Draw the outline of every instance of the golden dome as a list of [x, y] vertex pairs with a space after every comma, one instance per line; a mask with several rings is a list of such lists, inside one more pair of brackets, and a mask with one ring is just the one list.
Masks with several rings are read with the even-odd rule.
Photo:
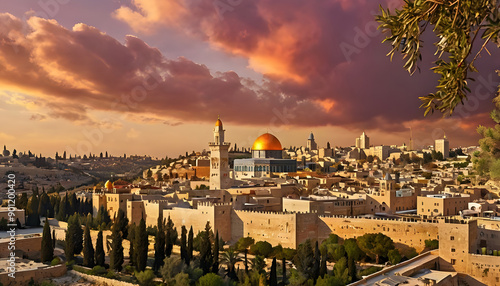
[[112, 182], [108, 180], [105, 184], [105, 188], [109, 190], [113, 189], [113, 187], [114, 187]]
[[216, 120], [215, 126], [218, 127], [218, 126], [222, 127], [222, 122], [218, 116], [217, 122]]
[[254, 142], [253, 147], [252, 145], [252, 150], [282, 150], [282, 146], [279, 140], [273, 135], [269, 133], [265, 133], [257, 138]]

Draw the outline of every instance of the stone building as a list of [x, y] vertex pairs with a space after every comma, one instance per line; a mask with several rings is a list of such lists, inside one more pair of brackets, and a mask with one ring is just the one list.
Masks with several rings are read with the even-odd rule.
[[229, 173], [229, 158], [228, 151], [231, 144], [224, 141], [225, 137], [225, 131], [222, 122], [219, 117], [215, 124], [214, 131], [214, 141], [209, 143], [210, 152], [210, 189], [224, 189], [230, 187], [232, 184], [232, 180]]

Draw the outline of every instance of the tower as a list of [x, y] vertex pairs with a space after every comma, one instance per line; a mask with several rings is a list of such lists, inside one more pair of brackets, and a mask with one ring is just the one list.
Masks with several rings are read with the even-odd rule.
[[380, 180], [380, 189], [386, 191], [394, 190], [394, 185], [395, 181], [394, 181], [389, 173], [390, 172], [387, 172], [383, 180]]
[[311, 132], [307, 141], [307, 148], [310, 150], [317, 150], [317, 145], [315, 141], [313, 133]]
[[222, 121], [218, 118], [215, 124], [214, 131], [214, 142], [210, 142], [209, 147], [211, 152], [210, 163], [210, 189], [223, 189], [231, 187], [231, 179], [229, 176], [229, 167], [228, 152], [230, 143], [224, 142], [224, 135], [225, 131], [223, 127]]
[[441, 152], [443, 155], [443, 159], [449, 158], [449, 150], [450, 150], [449, 146], [449, 142], [445, 134], [444, 135], [443, 139], [439, 139], [435, 140], [435, 151], [437, 152]]
[[358, 148], [365, 149], [369, 149], [370, 147], [369, 141], [369, 137], [366, 135], [364, 131], [360, 137], [356, 138], [356, 147]]

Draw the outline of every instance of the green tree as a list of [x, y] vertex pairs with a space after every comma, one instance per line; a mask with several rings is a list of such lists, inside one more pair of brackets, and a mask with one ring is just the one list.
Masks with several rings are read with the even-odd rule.
[[252, 267], [252, 271], [257, 272], [263, 274], [265, 274], [265, 271], [266, 263], [263, 256], [257, 255], [251, 260]]
[[269, 286], [276, 286], [278, 285], [277, 276], [277, 266], [276, 257], [274, 257], [272, 261], [272, 264], [270, 272], [269, 282]]
[[366, 234], [358, 238], [357, 241], [359, 246], [364, 252], [373, 257], [374, 256], [378, 265], [380, 256], [387, 257], [388, 251], [394, 249], [394, 243], [391, 238], [381, 233], [375, 234]]
[[287, 283], [286, 267], [286, 260], [283, 256], [282, 263], [282, 284], [283, 286], [287, 284], [286, 281]]
[[366, 255], [359, 247], [357, 243], [356, 239], [352, 238], [345, 240], [343, 245], [346, 253], [348, 257], [352, 257], [355, 261], [359, 261], [365, 257]]
[[186, 259], [186, 265], [189, 265], [193, 257], [193, 237], [194, 235], [192, 226], [191, 225], [190, 230], [188, 236], [187, 250]]
[[144, 271], [147, 265], [148, 242], [148, 235], [146, 231], [146, 227], [145, 222], [143, 217], [141, 220], [135, 234], [134, 248], [136, 259], [135, 258], [136, 266], [137, 271]]
[[62, 198], [59, 204], [58, 211], [56, 215], [56, 219], [60, 221], [66, 221], [66, 212], [67, 200], [67, 196], [66, 196]]
[[272, 245], [269, 242], [265, 241], [258, 241], [258, 242], [250, 246], [250, 253], [256, 255], [261, 255], [265, 257], [270, 257], [268, 256], [272, 253], [273, 249]]
[[88, 217], [84, 232], [84, 236], [83, 255], [83, 265], [91, 268], [94, 267], [94, 259], [95, 253], [94, 255], [94, 250], [90, 233], [90, 220], [91, 216], [89, 213]]
[[215, 240], [214, 239], [213, 257], [212, 272], [217, 274], [219, 270], [219, 234], [217, 230]]
[[123, 239], [127, 239], [128, 235], [128, 228], [129, 220], [130, 219], [126, 218], [124, 211], [121, 209], [119, 209], [117, 215], [115, 222], [115, 224], [119, 224], [118, 225], [119, 230], [122, 234]]
[[316, 241], [315, 244], [314, 261], [312, 271], [313, 278], [314, 282], [316, 282], [320, 274], [320, 267], [321, 257], [319, 248], [318, 241]]
[[165, 246], [165, 254], [168, 258], [172, 253], [173, 246], [175, 242], [174, 234], [173, 236], [174, 230], [174, 224], [169, 215], [166, 226]]
[[327, 275], [327, 254], [325, 250], [321, 255], [322, 256], [321, 259], [320, 269], [319, 276], [321, 277], [325, 277], [323, 276]]
[[398, 264], [401, 260], [402, 258], [400, 253], [398, 249], [393, 249], [388, 251], [388, 258], [392, 265], [394, 265]]
[[42, 237], [41, 246], [41, 261], [44, 262], [48, 262], [52, 261], [53, 257], [53, 254], [54, 250], [52, 240], [49, 223], [48, 224], [48, 219], [46, 219], [44, 224]]
[[226, 266], [227, 272], [227, 276], [233, 280], [237, 280], [236, 268], [236, 264], [241, 261], [241, 259], [238, 254], [238, 252], [234, 249], [232, 247], [221, 253], [221, 263]]
[[342, 286], [346, 285], [345, 283], [338, 278], [333, 276], [328, 276], [328, 275], [322, 278], [319, 278], [315, 286]]
[[[110, 269], [120, 272], [122, 269], [124, 260], [123, 245], [123, 239], [119, 224], [114, 224], [112, 228], [111, 239], [112, 240], [111, 245], [111, 250], [109, 254], [110, 258]], [[144, 272], [144, 269], [139, 270]]]
[[38, 192], [34, 192], [29, 201], [27, 207], [27, 213], [28, 217], [26, 223], [29, 226], [34, 226], [38, 227], [40, 224], [40, 215], [38, 211], [39, 207], [39, 199]]
[[357, 274], [356, 263], [354, 259], [355, 258], [349, 257], [347, 258], [348, 264], [348, 274], [351, 278], [351, 282], [354, 282], [358, 280], [357, 278]]
[[308, 239], [303, 243], [299, 245], [296, 256], [294, 258], [294, 263], [298, 271], [308, 279], [312, 278], [313, 272], [314, 261], [315, 261], [314, 255], [310, 240]]
[[349, 276], [349, 272], [347, 264], [347, 259], [344, 257], [335, 263], [333, 271], [334, 276], [341, 281], [342, 281], [343, 285], [347, 285], [351, 280]]
[[40, 196], [38, 208], [38, 214], [45, 215], [48, 217], [53, 217], [54, 215], [54, 210], [51, 204], [49, 196], [43, 191], [41, 195]]
[[177, 274], [182, 272], [185, 268], [185, 266], [182, 260], [177, 256], [172, 256], [170, 257], [166, 257], [163, 265], [160, 269], [160, 273], [162, 276], [164, 282], [168, 285], [173, 285], [173, 280], [174, 278]]
[[82, 251], [83, 247], [83, 232], [82, 228], [78, 214], [73, 214], [68, 220], [65, 242], [65, 252], [66, 260], [69, 261], [74, 260], [74, 256]]
[[102, 230], [99, 230], [96, 242], [95, 257], [95, 261], [96, 265], [98, 265], [102, 267], [104, 267], [105, 263], [105, 254], [103, 246], [103, 234]]
[[213, 258], [212, 253], [212, 247], [211, 243], [210, 238], [211, 227], [209, 222], [207, 221], [206, 225], [205, 230], [201, 237], [200, 254], [200, 266], [203, 270], [204, 274], [206, 274], [211, 271], [210, 270], [212, 265]]
[[134, 247], [136, 235], [136, 227], [135, 223], [130, 225], [129, 224], [128, 235], [128, 239], [130, 243], [129, 252], [129, 264], [132, 265], [136, 265], [135, 258], [136, 258], [134, 250]]
[[158, 217], [157, 227], [158, 229], [155, 239], [155, 252], [154, 256], [155, 258], [153, 268], [154, 271], [158, 271], [161, 267], [163, 265], [163, 261], [165, 258], [165, 233], [163, 229], [163, 221], [161, 217]]
[[243, 252], [244, 250], [249, 248], [249, 247], [255, 243], [255, 241], [253, 238], [249, 237], [243, 237], [239, 239], [236, 244], [236, 247], [238, 251]]
[[491, 119], [495, 122], [495, 126], [491, 128], [483, 126], [478, 126], [477, 132], [484, 137], [479, 140], [480, 150], [473, 153], [472, 161], [474, 165], [474, 169], [482, 176], [486, 176], [496, 180], [500, 180], [500, 95], [493, 100], [494, 104], [494, 108], [490, 115]]
[[187, 230], [185, 226], [184, 225], [181, 227], [181, 231], [180, 250], [180, 255], [182, 260], [186, 262], [186, 265], [189, 265], [189, 262], [187, 262]]
[[209, 274], [206, 274], [200, 278], [197, 285], [200, 286], [223, 286], [224, 284], [224, 282], [222, 278], [216, 274], [212, 273], [207, 273]]
[[16, 207], [19, 209], [27, 209], [28, 199], [27, 193], [25, 192], [23, 192], [20, 197], [16, 200]]
[[469, 72], [477, 72], [475, 61], [485, 49], [488, 43], [494, 43], [499, 44], [498, 37], [500, 26], [497, 0], [472, 0], [450, 1], [410, 0], [405, 0], [403, 7], [393, 13], [388, 10], [381, 9], [381, 15], [377, 17], [382, 31], [389, 34], [384, 41], [392, 44], [392, 49], [389, 54], [391, 58], [399, 50], [407, 60], [403, 67], [411, 73], [418, 69], [418, 61], [421, 60], [422, 35], [429, 25], [438, 40], [434, 43], [438, 59], [432, 68], [433, 72], [440, 76], [436, 92], [419, 98], [423, 101], [421, 107], [425, 109], [425, 115], [436, 110], [446, 114], [451, 114], [456, 106], [464, 102], [469, 91], [468, 82], [471, 78]]

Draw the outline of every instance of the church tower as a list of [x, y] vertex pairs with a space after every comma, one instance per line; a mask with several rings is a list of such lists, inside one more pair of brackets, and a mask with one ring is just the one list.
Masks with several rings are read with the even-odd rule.
[[311, 132], [307, 141], [307, 147], [310, 151], [313, 150], [317, 150], [317, 145], [315, 141], [313, 133]]
[[210, 163], [210, 189], [225, 189], [231, 187], [231, 179], [229, 176], [229, 165], [228, 152], [230, 143], [224, 142], [224, 135], [225, 131], [223, 127], [222, 121], [218, 118], [215, 124], [214, 131], [214, 142], [210, 142], [209, 146], [211, 154]]

